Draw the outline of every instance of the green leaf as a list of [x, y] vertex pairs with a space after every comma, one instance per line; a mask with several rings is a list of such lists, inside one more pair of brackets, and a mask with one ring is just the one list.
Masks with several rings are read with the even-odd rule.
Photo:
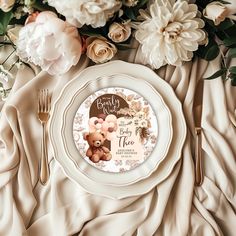
[[218, 56], [219, 52], [219, 48], [217, 44], [213, 45], [207, 50], [205, 57], [206, 60], [209, 61], [214, 59]]
[[84, 31], [80, 31], [80, 34], [83, 35], [90, 36], [99, 37], [103, 36], [101, 34], [94, 32]]
[[236, 66], [233, 66], [229, 68], [229, 72], [235, 75], [236, 75]]
[[234, 76], [231, 76], [231, 84], [232, 86], [236, 86], [236, 75], [232, 75]]
[[135, 48], [128, 44], [116, 44], [116, 46], [118, 49], [119, 50], [124, 50], [133, 49]]
[[125, 10], [125, 14], [128, 18], [132, 20], [136, 20], [136, 16], [133, 8], [126, 8]]
[[13, 16], [12, 11], [6, 12], [4, 12], [0, 10], [0, 35], [4, 35], [6, 33], [7, 27], [10, 21]]
[[56, 12], [55, 8], [54, 8], [50, 6], [46, 3], [44, 3], [41, 1], [35, 1], [32, 3], [32, 7], [37, 10], [42, 11], [52, 11], [56, 13]]
[[227, 38], [229, 38], [229, 36], [223, 31], [219, 31], [215, 32], [216, 36], [222, 41]]
[[236, 37], [236, 24], [235, 24], [229, 28], [225, 29], [224, 32], [227, 36], [228, 34], [228, 37]]
[[207, 38], [210, 38], [211, 42], [215, 42], [215, 35], [217, 32], [221, 32], [215, 27], [214, 22], [211, 26], [211, 24], [209, 24], [209, 20], [207, 19], [208, 21], [205, 22], [205, 25], [204, 29], [207, 33], [209, 37]]
[[5, 29], [4, 31], [4, 27], [0, 21], [0, 35], [4, 35]]
[[138, 8], [140, 8], [144, 6], [148, 1], [149, 0], [139, 0], [138, 4], [137, 5]]
[[103, 36], [106, 37], [108, 32], [107, 31], [105, 27], [95, 28], [94, 28], [90, 26], [85, 26], [87, 25], [83, 26], [83, 27], [79, 29], [79, 31], [81, 35], [92, 36], [99, 37]]
[[206, 78], [203, 79], [210, 80], [217, 78], [226, 74], [227, 70], [226, 68], [222, 68], [224, 69], [220, 69], [220, 70], [216, 72], [212, 75]]
[[230, 2], [222, 0], [218, 0], [218, 2], [220, 2], [226, 5], [226, 4], [230, 4]]
[[198, 56], [208, 61], [210, 61], [214, 59], [218, 56], [219, 52], [220, 52], [218, 44], [211, 38], [209, 38], [209, 42], [207, 46], [200, 46], [197, 52], [196, 53]]
[[225, 38], [223, 41], [223, 42], [226, 47], [230, 47], [236, 45], [236, 36], [228, 38]]
[[231, 20], [227, 18], [228, 19], [226, 19], [222, 22], [216, 27], [217, 29], [224, 30], [229, 28], [233, 26], [234, 24], [235, 23]]
[[228, 57], [233, 58], [235, 58], [236, 56], [236, 48], [230, 48], [229, 50]]
[[10, 20], [9, 25], [16, 25], [14, 24], [20, 25], [24, 25], [26, 20], [28, 16], [29, 15], [24, 15], [26, 16], [21, 16], [21, 18], [19, 19], [17, 19], [14, 17]]

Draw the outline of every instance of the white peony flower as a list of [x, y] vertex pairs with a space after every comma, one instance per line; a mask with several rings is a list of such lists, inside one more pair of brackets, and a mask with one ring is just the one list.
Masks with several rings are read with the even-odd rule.
[[77, 27], [81, 27], [86, 24], [86, 25], [90, 25], [95, 28], [104, 26], [106, 23], [106, 21], [114, 15], [114, 13], [120, 9], [122, 5], [121, 1], [117, 0], [66, 0], [48, 0], [48, 4], [56, 8], [58, 12], [66, 17], [67, 21]]
[[7, 12], [11, 10], [15, 3], [15, 0], [0, 0], [0, 8], [2, 11]]
[[200, 29], [204, 26], [204, 21], [198, 18], [196, 18], [198, 11], [197, 5], [191, 4], [183, 0], [177, 0], [176, 2], [172, 0], [156, 0], [150, 5], [148, 13], [143, 11], [140, 13], [145, 20], [137, 26], [137, 30], [134, 37], [141, 43], [141, 50], [144, 57], [145, 64], [148, 64], [157, 69], [166, 64], [177, 65], [181, 65], [181, 61], [190, 61], [193, 56], [193, 52], [198, 49], [199, 42], [203, 41], [205, 37], [204, 31]]
[[34, 22], [29, 23], [22, 28], [19, 33], [19, 37], [17, 43], [17, 52], [20, 58], [24, 61], [31, 62], [39, 66], [50, 74], [53, 75], [58, 74], [62, 74], [68, 71], [72, 66], [77, 64], [80, 58], [82, 49], [80, 37], [76, 28], [68, 23], [59, 19], [54, 13], [45, 11], [39, 14]]
[[94, 37], [90, 37], [86, 40], [87, 48], [87, 53], [86, 53], [89, 58], [96, 63], [103, 63], [108, 61], [112, 59], [117, 52], [117, 48], [112, 43], [108, 42], [106, 38], [101, 37], [99, 38]]
[[111, 26], [110, 24], [109, 30], [108, 37], [114, 42], [118, 43], [126, 41], [130, 36], [131, 34], [131, 27], [129, 23], [118, 23], [114, 22]]

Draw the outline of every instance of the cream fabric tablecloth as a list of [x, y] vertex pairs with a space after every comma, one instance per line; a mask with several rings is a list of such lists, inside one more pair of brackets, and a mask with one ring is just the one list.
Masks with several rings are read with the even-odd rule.
[[[145, 195], [118, 200], [114, 200], [89, 194], [65, 175], [63, 170], [53, 157], [52, 149], [49, 142], [50, 176], [50, 182], [44, 187], [38, 181], [38, 174], [42, 133], [41, 126], [37, 118], [37, 89], [48, 87], [53, 93], [53, 103], [57, 98], [64, 85], [78, 74], [80, 70], [88, 66], [88, 62], [82, 58], [80, 63], [63, 76], [50, 76], [46, 73], [26, 67], [18, 71], [15, 84], [10, 97], [3, 107], [0, 122], [0, 236], [7, 236], [27, 235], [32, 236], [65, 236], [69, 235], [92, 236], [128, 236], [132, 235], [145, 236], [182, 236], [186, 235], [207, 236], [235, 236], [236, 214], [236, 130], [235, 126], [236, 89], [230, 85], [230, 81], [223, 83], [220, 78], [204, 82], [203, 131], [203, 153], [205, 178], [202, 187], [194, 187], [193, 146], [194, 148], [193, 100], [197, 81], [203, 77], [211, 74], [219, 68], [218, 59], [210, 63], [196, 59], [178, 68], [167, 66], [156, 72], [172, 86], [182, 103], [188, 129], [187, 137], [183, 149], [181, 160], [177, 163], [172, 172], [165, 180]], [[140, 62], [142, 58], [137, 50], [122, 52], [117, 58], [132, 62]]]

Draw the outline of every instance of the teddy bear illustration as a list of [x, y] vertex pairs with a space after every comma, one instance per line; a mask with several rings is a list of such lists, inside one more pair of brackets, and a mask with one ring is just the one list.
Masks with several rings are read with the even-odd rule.
[[85, 133], [83, 137], [88, 143], [89, 144], [89, 148], [87, 149], [86, 156], [89, 157], [92, 162], [96, 163], [100, 161], [100, 160], [107, 161], [111, 160], [112, 156], [109, 149], [103, 145], [105, 140], [106, 140], [106, 135], [102, 132], [94, 132], [90, 133]]

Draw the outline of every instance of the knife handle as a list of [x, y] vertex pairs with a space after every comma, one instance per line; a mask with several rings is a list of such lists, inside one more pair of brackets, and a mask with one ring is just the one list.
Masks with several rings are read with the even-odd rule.
[[195, 168], [195, 183], [197, 186], [201, 186], [203, 182], [203, 174], [202, 157], [202, 142], [201, 133], [202, 129], [200, 127], [196, 127], [195, 130], [196, 137], [195, 148], [195, 159], [196, 163]]

